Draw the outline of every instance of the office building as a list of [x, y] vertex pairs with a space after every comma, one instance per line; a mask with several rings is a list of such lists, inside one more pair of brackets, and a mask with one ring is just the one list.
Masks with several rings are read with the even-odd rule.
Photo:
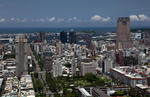
[[144, 36], [143, 42], [145, 47], [150, 47], [150, 33], [146, 33], [146, 31], [143, 36]]
[[44, 42], [45, 38], [46, 40], [45, 32], [40, 32], [39, 35], [39, 41]]
[[127, 17], [120, 17], [119, 19], [118, 17], [117, 26], [117, 36], [116, 43], [117, 49], [127, 49], [132, 47], [132, 43], [130, 39], [130, 19]]
[[110, 70], [113, 66], [113, 60], [110, 58], [105, 58], [102, 64], [102, 72], [105, 73], [109, 74], [110, 72]]
[[26, 37], [22, 34], [18, 35], [16, 38], [16, 42], [15, 40], [16, 44], [16, 76], [20, 78], [22, 74], [27, 72], [28, 71], [27, 58], [27, 39], [24, 38]]
[[87, 58], [80, 60], [81, 61], [80, 64], [81, 76], [83, 76], [87, 73], [91, 73], [96, 74], [96, 63], [93, 61], [91, 60], [93, 59]]
[[68, 38], [67, 37], [67, 32], [63, 32], [65, 31], [61, 32], [60, 33], [60, 41], [63, 43], [67, 43], [68, 39], [67, 41]]
[[75, 43], [76, 43], [76, 32], [69, 32], [69, 43], [72, 43], [70, 44]]

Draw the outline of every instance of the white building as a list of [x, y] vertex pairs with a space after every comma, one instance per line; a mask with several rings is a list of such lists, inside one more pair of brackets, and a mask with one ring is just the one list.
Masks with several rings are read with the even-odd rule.
[[52, 68], [52, 73], [54, 78], [55, 77], [62, 76], [62, 64], [58, 61], [60, 60], [54, 60]]
[[[145, 84], [143, 85], [147, 84], [147, 77], [149, 76], [149, 72], [148, 74], [146, 73], [147, 71], [142, 67], [138, 67], [140, 68], [136, 67], [135, 68], [128, 66], [124, 66], [120, 67], [112, 68], [110, 74], [116, 79], [121, 82], [123, 82], [123, 83], [132, 87], [135, 87], [137, 83], [138, 84]], [[143, 73], [141, 76], [141, 72], [143, 72]], [[150, 69], [146, 69], [149, 71]], [[144, 76], [142, 75], [146, 75], [147, 76]], [[145, 74], [144, 73], [145, 71]]]
[[106, 58], [105, 60], [104, 58], [104, 63], [102, 67], [103, 69], [103, 73], [110, 73], [110, 70], [113, 66], [113, 60], [110, 58]]
[[97, 65], [96, 67], [96, 62], [95, 62], [90, 59], [86, 58], [87, 59], [82, 59], [80, 63], [80, 66], [81, 76], [83, 76], [87, 73], [91, 73], [96, 74], [96, 69]]

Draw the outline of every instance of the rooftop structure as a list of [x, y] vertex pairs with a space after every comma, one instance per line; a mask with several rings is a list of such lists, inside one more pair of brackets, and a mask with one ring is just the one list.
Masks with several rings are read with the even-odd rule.
[[126, 66], [122, 66], [120, 67], [112, 68], [111, 71], [110, 75], [111, 74], [116, 80], [117, 78], [119, 82], [120, 81], [130, 86], [135, 87], [137, 83], [138, 84], [144, 84], [144, 85], [148, 84], [148, 81], [147, 81], [150, 76], [150, 67], [148, 66], [133, 67]]
[[87, 92], [84, 88], [80, 88], [77, 90], [79, 90], [81, 97], [92, 97], [92, 95]]

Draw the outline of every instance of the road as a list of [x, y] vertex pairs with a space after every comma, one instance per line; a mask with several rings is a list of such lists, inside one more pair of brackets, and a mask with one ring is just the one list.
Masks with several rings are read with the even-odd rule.
[[42, 72], [39, 66], [38, 62], [35, 57], [31, 49], [32, 48], [30, 48], [32, 60], [34, 61], [36, 65], [36, 70], [34, 71], [38, 73], [38, 76], [42, 83], [43, 81], [46, 87], [44, 87], [44, 93], [45, 93], [47, 97], [51, 97], [49, 96], [54, 97], [54, 95], [50, 90], [48, 85], [46, 81], [46, 75], [45, 77], [46, 72], [44, 69]]

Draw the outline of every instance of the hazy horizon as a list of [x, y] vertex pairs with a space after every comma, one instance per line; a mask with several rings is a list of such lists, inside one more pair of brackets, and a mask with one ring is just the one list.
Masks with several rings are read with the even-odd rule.
[[0, 0], [0, 27], [107, 27], [116, 26], [118, 16], [119, 17], [130, 17], [131, 22], [131, 26], [146, 26], [150, 25], [150, 5], [149, 7], [150, 1], [148, 0], [143, 0], [139, 1], [135, 0], [123, 0], [125, 1], [119, 0], [114, 1], [106, 0], [8, 0], [10, 1], [4, 0]]

